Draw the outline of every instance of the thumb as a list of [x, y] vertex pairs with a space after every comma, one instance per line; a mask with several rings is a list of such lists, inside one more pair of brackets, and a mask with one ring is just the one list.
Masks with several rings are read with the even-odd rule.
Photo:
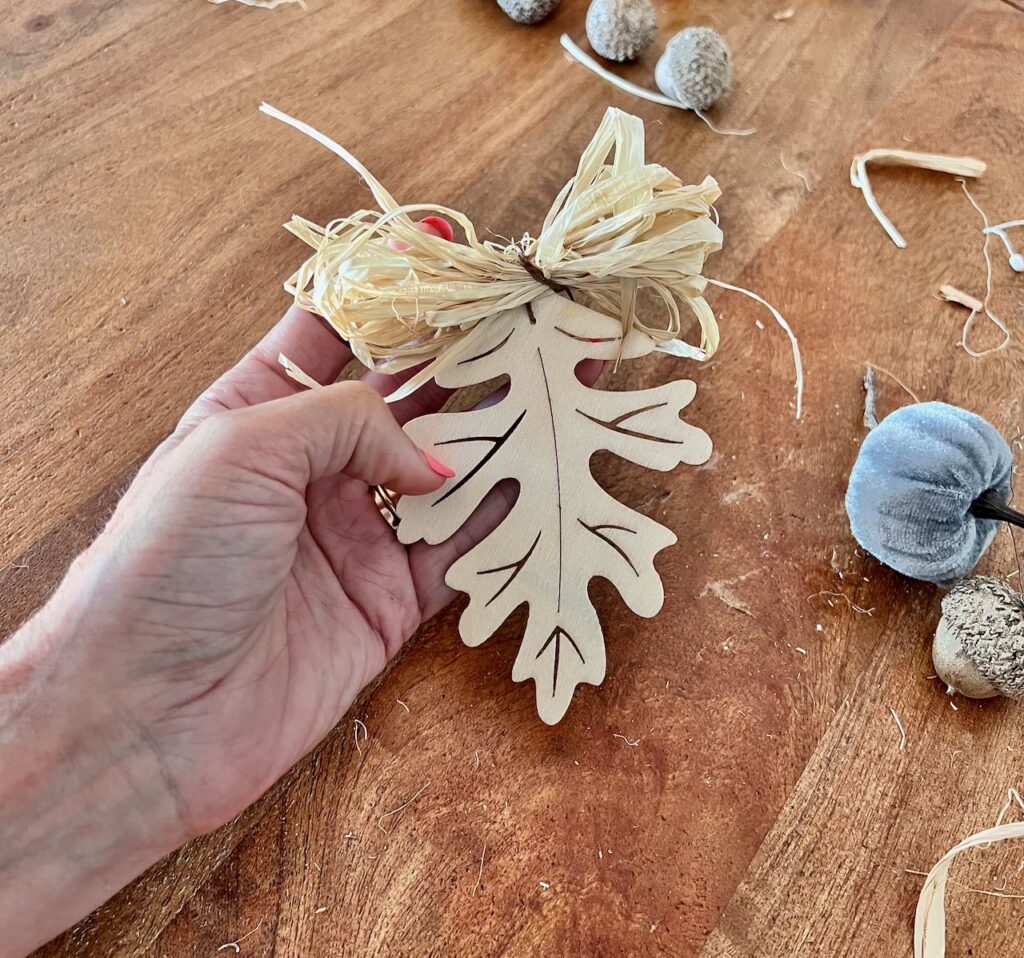
[[213, 439], [222, 453], [228, 450], [232, 460], [301, 488], [320, 478], [341, 474], [375, 485], [382, 485], [401, 494], [421, 494], [437, 490], [445, 479], [454, 477], [453, 471], [430, 454], [418, 448], [399, 426], [381, 395], [369, 385], [356, 381], [339, 383], [251, 407], [215, 415], [204, 424], [207, 433], [224, 432], [222, 440]]

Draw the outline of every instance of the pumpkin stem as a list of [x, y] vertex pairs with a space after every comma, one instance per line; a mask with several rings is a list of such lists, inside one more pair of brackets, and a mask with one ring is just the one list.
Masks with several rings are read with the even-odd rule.
[[970, 513], [978, 518], [1002, 521], [1024, 528], [1024, 514], [1009, 507], [1002, 499], [997, 490], [989, 489], [984, 492], [973, 501], [969, 509]]

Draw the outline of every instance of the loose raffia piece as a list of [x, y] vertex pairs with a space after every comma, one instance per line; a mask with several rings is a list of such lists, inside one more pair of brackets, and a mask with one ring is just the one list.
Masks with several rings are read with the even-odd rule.
[[931, 870], [927, 876], [919, 898], [915, 917], [914, 938], [914, 958], [945, 958], [946, 952], [945, 941], [946, 933], [945, 892], [951, 866], [960, 854], [974, 848], [983, 848], [999, 842], [1024, 838], [1024, 821], [1004, 823], [1005, 817], [1014, 806], [1024, 812], [1024, 802], [1018, 792], [1011, 788], [1008, 793], [1008, 799], [1001, 812], [995, 826], [965, 838], [945, 854]]
[[906, 241], [882, 210], [874, 197], [867, 171], [868, 164], [907, 166], [947, 173], [961, 177], [980, 177], [987, 168], [984, 162], [975, 158], [910, 151], [902, 149], [876, 148], [857, 155], [852, 161], [850, 173], [850, 184], [861, 191], [870, 209], [897, 247], [906, 248]]
[[[1000, 351], [1008, 346], [1012, 338], [1010, 331], [1004, 322], [992, 309], [990, 305], [993, 292], [993, 269], [992, 258], [989, 250], [990, 226], [987, 215], [974, 198], [967, 187], [966, 182], [961, 180], [961, 186], [966, 197], [977, 213], [981, 216], [984, 226], [982, 230], [982, 253], [986, 268], [986, 289], [985, 296], [979, 307], [973, 307], [963, 327], [960, 344], [969, 355], [975, 358], [981, 358], [991, 353]], [[975, 319], [982, 311], [990, 321], [1003, 335], [1002, 340], [994, 346], [979, 351], [972, 348], [968, 341]]]
[[1024, 255], [1017, 251], [1006, 233], [1007, 229], [1024, 226], [1024, 220], [1018, 219], [985, 227], [983, 232], [987, 235], [997, 235], [1002, 242], [1006, 250], [1010, 267], [1016, 272], [1024, 272]]

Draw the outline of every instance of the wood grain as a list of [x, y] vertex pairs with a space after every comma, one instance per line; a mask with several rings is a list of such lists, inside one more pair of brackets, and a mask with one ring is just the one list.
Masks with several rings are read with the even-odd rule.
[[[705, 958], [889, 954], [912, 954], [912, 918], [923, 878], [906, 871], [926, 871], [957, 841], [992, 824], [1010, 786], [1020, 787], [1022, 768], [1018, 742], [1022, 710], [1018, 702], [947, 700], [930, 664], [929, 644], [939, 613], [936, 590], [901, 582], [853, 555], [837, 588], [874, 613], [858, 618], [845, 608], [822, 654], [832, 660], [875, 631], [880, 637], [860, 672], [845, 683], [841, 705], [701, 956]], [[872, 361], [895, 372], [924, 398], [954, 402], [982, 413], [1010, 439], [1021, 434], [1021, 343], [979, 362], [952, 348], [965, 314], [930, 299], [941, 281], [983, 292], [984, 273], [974, 232], [981, 223], [956, 185], [935, 175], [875, 175], [889, 214], [907, 228], [908, 250], [896, 251], [877, 227], [874, 241], [853, 224], [861, 199], [854, 193], [809, 211], [830, 241], [824, 247], [795, 221], [777, 236], [771, 252], [792, 264], [787, 282], [807, 288], [820, 276], [830, 276], [841, 315], [863, 320], [833, 325], [828, 336], [837, 364], [830, 383], [838, 398], [857, 395], [858, 360]], [[857, 148], [908, 141], [986, 158], [990, 171], [971, 190], [997, 221], [1019, 204], [1017, 139], [1024, 134], [1024, 119], [1010, 107], [1024, 95], [1024, 79], [1018, 75], [992, 95], [991, 64], [1017, 61], [1024, 51], [1017, 14], [989, 6], [966, 18], [933, 60], [887, 108], [860, 140]], [[950, 892], [949, 955], [1015, 954], [1022, 947], [1021, 901], [982, 897], [954, 887]], [[1019, 848], [1000, 846], [966, 858], [954, 880], [988, 891], [1022, 892]], [[995, 310], [1019, 318], [1023, 295], [1000, 254]], [[1017, 575], [1009, 536], [1003, 534], [978, 571]], [[859, 410], [847, 400], [834, 408], [836, 431], [855, 436]], [[890, 382], [885, 411], [907, 400]], [[899, 752], [900, 734], [890, 710], [894, 710], [907, 730], [906, 749]], [[999, 333], [978, 327], [981, 344], [998, 343]], [[866, 277], [861, 274], [868, 246], [879, 247]], [[894, 331], [889, 337], [861, 334], [867, 325]], [[838, 474], [844, 477], [855, 450], [851, 449]], [[758, 270], [751, 281], [771, 282]]]
[[[263, 98], [341, 139], [401, 199], [446, 202], [505, 236], [535, 228], [610, 101], [648, 120], [649, 154], [691, 181], [708, 171], [721, 181], [726, 249], [709, 263], [710, 274], [755, 288], [783, 308], [801, 339], [809, 380], [804, 422], [793, 422], [790, 348], [765, 313], [733, 295], [716, 295], [724, 346], [713, 362], [693, 372], [700, 391], [686, 418], [711, 433], [718, 453], [706, 467], [653, 477], [606, 457], [596, 467], [609, 491], [676, 531], [681, 544], [658, 560], [669, 598], [653, 624], [633, 617], [606, 588], [594, 590], [608, 639], [609, 674], [602, 688], [582, 691], [565, 721], [553, 730], [536, 721], [530, 688], [509, 683], [515, 630], [475, 651], [460, 647], [454, 609], [434, 620], [355, 706], [371, 737], [358, 753], [348, 724], [238, 822], [168, 858], [44, 955], [206, 955], [256, 929], [239, 947], [246, 955], [697, 955], [859, 954], [907, 942], [918, 880], [899, 869], [925, 868], [963, 833], [989, 822], [1011, 778], [1016, 710], [997, 703], [951, 710], [929, 675], [925, 644], [937, 614], [935, 594], [881, 570], [852, 547], [840, 499], [860, 437], [862, 362], [884, 365], [924, 396], [968, 404], [1013, 437], [1022, 430], [1020, 347], [976, 363], [954, 348], [963, 315], [931, 295], [941, 281], [977, 292], [983, 279], [975, 216], [949, 179], [909, 170], [880, 173], [875, 189], [911, 247], [895, 251], [845, 178], [854, 150], [885, 144], [980, 155], [991, 168], [975, 192], [994, 217], [1019, 216], [1021, 13], [1005, 2], [800, 2], [791, 21], [771, 20], [779, 4], [697, 2], [663, 9], [661, 39], [688, 22], [714, 22], [735, 51], [736, 91], [715, 117], [726, 125], [759, 127], [750, 139], [716, 138], [690, 116], [631, 100], [564, 59], [556, 43], [562, 29], [581, 37], [584, 2], [564, 2], [552, 22], [533, 29], [512, 25], [490, 0], [354, 5], [321, 0], [268, 13], [229, 4], [14, 0], [0, 26], [5, 202], [0, 209], [4, 443], [0, 461], [2, 622], [9, 631], [43, 599], [104, 517], [134, 469], [195, 393], [256, 340], [284, 307], [280, 283], [304, 253], [278, 226], [295, 211], [320, 221], [365, 204], [366, 192], [333, 158], [255, 113]], [[977, 956], [1014, 940], [1014, 903], [965, 898], [960, 909]], [[636, 390], [679, 377], [677, 362], [640, 360], [605, 385]], [[997, 311], [1020, 318], [1020, 289], [999, 260]], [[911, 739], [901, 755], [888, 707], [899, 710]], [[655, 52], [623, 73], [647, 81]], [[897, 387], [883, 386], [882, 410], [905, 400]], [[996, 571], [1010, 568], [1004, 546], [989, 559]], [[780, 161], [809, 174], [812, 193]]]

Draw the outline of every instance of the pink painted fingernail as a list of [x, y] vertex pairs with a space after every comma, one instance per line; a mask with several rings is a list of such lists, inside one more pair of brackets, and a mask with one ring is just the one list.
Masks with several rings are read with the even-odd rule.
[[445, 218], [435, 215], [431, 215], [425, 217], [417, 224], [422, 231], [430, 233], [449, 242], [453, 241], [454, 235], [454, 231], [452, 226]]
[[425, 451], [420, 449], [422, 457], [433, 472], [445, 478], [452, 478], [456, 475], [452, 469]]
[[[426, 216], [415, 225], [422, 232], [451, 242], [454, 237], [454, 231], [450, 223], [440, 216]], [[391, 239], [387, 243], [388, 248], [393, 251], [400, 252], [406, 252], [411, 248], [411, 244], [403, 241]]]

